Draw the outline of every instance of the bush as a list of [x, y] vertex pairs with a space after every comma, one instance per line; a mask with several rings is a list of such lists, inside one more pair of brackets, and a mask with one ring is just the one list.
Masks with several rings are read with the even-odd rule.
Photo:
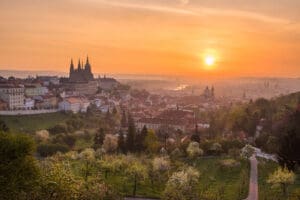
[[35, 136], [37, 141], [43, 141], [44, 142], [48, 140], [49, 138], [49, 132], [46, 130], [39, 130], [41, 131], [36, 131], [36, 132]]
[[199, 143], [197, 142], [191, 142], [188, 147], [186, 151], [187, 151], [189, 157], [192, 158], [196, 158], [203, 155], [203, 150], [199, 148]]
[[49, 133], [54, 135], [56, 134], [65, 133], [69, 132], [67, 130], [67, 126], [64, 124], [57, 124], [59, 125], [55, 125], [55, 126], [48, 129]]
[[73, 148], [75, 145], [77, 139], [76, 138], [74, 135], [67, 135], [63, 137], [63, 139], [64, 143], [70, 147], [71, 148]]
[[234, 139], [235, 140], [224, 140], [220, 141], [220, 143], [222, 147], [224, 153], [229, 153], [229, 150], [234, 148], [236, 149], [240, 149], [244, 147], [244, 143], [238, 140]]
[[40, 156], [45, 157], [51, 156], [57, 153], [58, 152], [64, 153], [69, 151], [69, 148], [67, 146], [59, 144], [40, 144], [37, 148], [37, 152], [38, 152]]
[[35, 188], [37, 181], [39, 177], [39, 170], [35, 160], [33, 156], [34, 148], [34, 143], [32, 139], [25, 135], [5, 134], [0, 133], [0, 199], [30, 199], [30, 194]]

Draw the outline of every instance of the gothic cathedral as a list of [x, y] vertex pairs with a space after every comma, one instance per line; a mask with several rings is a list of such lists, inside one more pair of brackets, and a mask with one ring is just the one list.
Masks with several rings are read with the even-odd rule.
[[77, 83], [88, 82], [94, 80], [93, 73], [92, 75], [91, 69], [91, 65], [90, 65], [88, 57], [84, 66], [83, 63], [81, 63], [79, 59], [78, 64], [77, 70], [76, 68], [75, 70], [74, 67], [73, 60], [71, 60], [70, 68], [69, 81], [70, 82]]

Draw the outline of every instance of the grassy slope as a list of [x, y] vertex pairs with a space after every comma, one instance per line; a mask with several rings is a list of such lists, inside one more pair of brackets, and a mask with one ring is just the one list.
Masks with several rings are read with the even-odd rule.
[[207, 197], [211, 199], [233, 200], [238, 199], [243, 199], [247, 196], [248, 192], [249, 178], [249, 165], [248, 161], [242, 161], [240, 167], [223, 169], [220, 167], [218, 163], [222, 158], [204, 158], [199, 160], [197, 164], [198, 168], [201, 173], [200, 181], [200, 185], [199, 187], [204, 196], [202, 197]]
[[62, 113], [50, 113], [48, 114], [29, 115], [27, 116], [0, 116], [0, 119], [4, 121], [12, 131], [17, 132], [28, 132], [30, 133], [35, 131], [38, 130], [50, 128], [50, 127], [65, 121], [70, 117], [66, 114]]
[[[266, 182], [270, 174], [271, 174], [277, 169], [278, 165], [277, 163], [269, 161], [260, 160], [258, 171], [259, 176], [258, 180], [259, 184], [259, 199], [264, 200], [285, 200], [287, 199], [292, 200], [296, 200], [300, 199], [300, 176], [299, 173], [296, 177], [296, 181], [295, 184], [289, 187], [288, 189], [290, 196], [290, 198], [284, 197], [282, 194], [280, 189], [278, 188], [271, 187], [271, 185]], [[297, 199], [296, 194], [296, 193], [299, 195]]]
[[[222, 158], [204, 158], [199, 160], [196, 164], [196, 168], [198, 168], [201, 173], [199, 187], [199, 191], [202, 192], [202, 197], [209, 197], [209, 199], [217, 199], [228, 200], [243, 199], [247, 196], [248, 192], [248, 187], [249, 165], [247, 161], [243, 161], [241, 167], [234, 169], [220, 169], [218, 163]], [[132, 193], [132, 189], [133, 183], [126, 179], [125, 175], [120, 173], [121, 174], [109, 174], [108, 179], [103, 178], [108, 184], [121, 193], [125, 196], [130, 196]], [[163, 191], [166, 183], [166, 181], [160, 182], [154, 182], [154, 187], [152, 187], [149, 179], [138, 185], [137, 196], [145, 197], [160, 198]], [[245, 173], [245, 176], [241, 175]], [[239, 190], [241, 191], [239, 194]]]

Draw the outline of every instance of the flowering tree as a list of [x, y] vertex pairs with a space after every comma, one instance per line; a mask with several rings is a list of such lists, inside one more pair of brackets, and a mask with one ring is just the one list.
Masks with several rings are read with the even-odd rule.
[[284, 195], [287, 195], [287, 189], [289, 185], [294, 183], [295, 179], [295, 174], [292, 172], [288, 171], [288, 169], [284, 168], [285, 169], [279, 168], [274, 172], [274, 173], [270, 175], [267, 181], [267, 182], [271, 184], [275, 187], [281, 187], [282, 191]]
[[162, 200], [194, 200], [198, 199], [197, 189], [196, 188], [199, 182], [199, 172], [195, 169], [190, 167], [186, 169], [178, 172], [175, 172], [169, 179], [166, 185], [165, 191], [164, 191]]
[[190, 158], [197, 158], [199, 156], [203, 155], [203, 150], [199, 147], [199, 143], [197, 142], [190, 142], [189, 146], [187, 148], [187, 152]]
[[103, 147], [107, 153], [111, 153], [116, 151], [118, 147], [118, 138], [116, 136], [109, 134], [108, 133], [105, 137], [103, 144]]
[[84, 161], [84, 167], [82, 169], [84, 176], [86, 182], [90, 173], [92, 165], [93, 161], [94, 163], [95, 157], [95, 153], [94, 149], [90, 148], [88, 148], [86, 149], [79, 154], [79, 158], [83, 161]]
[[148, 177], [148, 171], [146, 166], [140, 162], [138, 161], [134, 161], [126, 168], [125, 172], [128, 178], [133, 181], [133, 191], [132, 195], [135, 196], [136, 196], [137, 186], [139, 181], [144, 180]]
[[252, 146], [247, 144], [241, 151], [241, 156], [245, 158], [250, 158], [254, 152], [254, 148]]

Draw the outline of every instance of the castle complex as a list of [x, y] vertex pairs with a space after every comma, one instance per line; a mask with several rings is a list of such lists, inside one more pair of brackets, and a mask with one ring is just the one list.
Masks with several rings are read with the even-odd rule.
[[89, 61], [89, 60], [88, 56], [84, 65], [79, 59], [78, 64], [78, 66], [75, 70], [73, 60], [71, 59], [69, 78], [64, 84], [64, 86], [67, 91], [71, 91], [75, 92], [79, 94], [90, 95], [95, 94], [99, 89], [100, 88], [104, 90], [109, 90], [115, 87], [119, 84], [114, 78], [106, 78], [106, 76], [105, 75], [102, 79], [100, 76], [98, 78], [94, 78]]
[[76, 83], [82, 83], [87, 82], [95, 80], [94, 79], [93, 75], [91, 71], [91, 65], [90, 65], [88, 57], [84, 66], [83, 63], [81, 63], [79, 59], [78, 64], [78, 66], [76, 70], [74, 67], [73, 60], [71, 60], [70, 68], [69, 81], [69, 82]]

